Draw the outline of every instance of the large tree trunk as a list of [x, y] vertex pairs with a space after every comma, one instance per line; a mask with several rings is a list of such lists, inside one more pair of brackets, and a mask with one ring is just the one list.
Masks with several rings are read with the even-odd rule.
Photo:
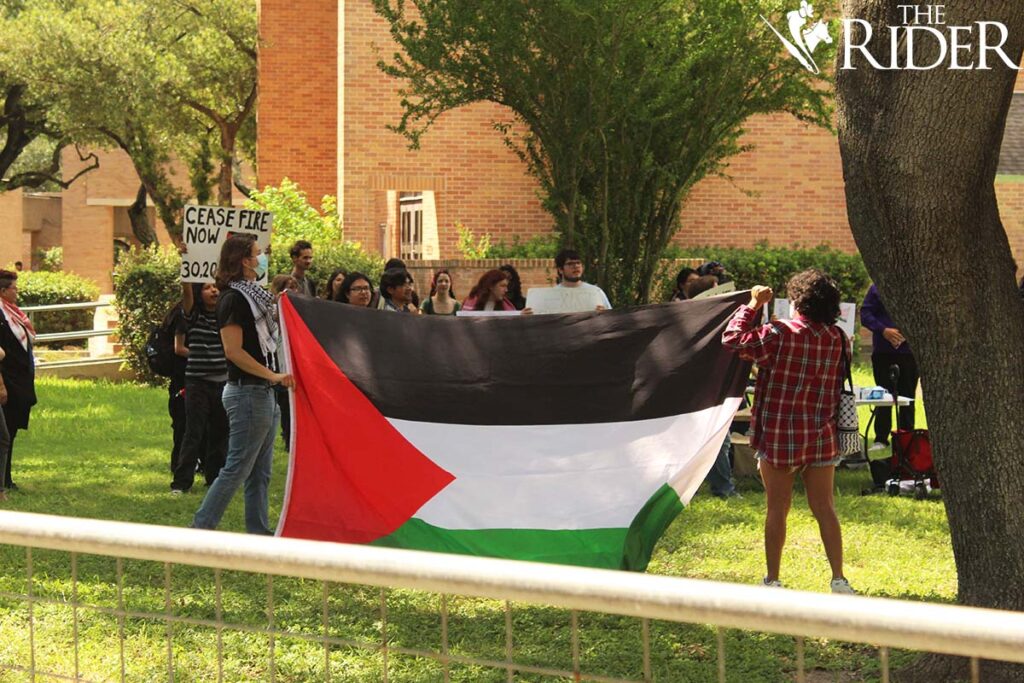
[[[930, 71], [878, 71], [858, 56], [851, 71], [837, 68], [837, 116], [850, 223], [859, 248], [889, 310], [907, 338], [920, 366], [936, 463], [943, 492], [959, 580], [958, 599], [963, 604], [1024, 611], [1024, 457], [1024, 435], [1018, 419], [1024, 381], [1024, 307], [1015, 286], [1010, 249], [997, 206], [994, 183], [1003, 131], [1017, 73], [997, 62], [991, 71], [952, 71], [943, 66]], [[1024, 46], [1024, 1], [962, 0], [946, 5], [948, 26], [966, 26], [980, 20], [1003, 22], [1010, 31], [1005, 53], [1019, 64]], [[883, 64], [888, 63], [888, 27], [904, 24], [897, 4], [886, 0], [843, 0], [844, 17], [867, 19], [885, 39], [874, 52]], [[985, 663], [982, 680], [1023, 680], [1021, 667]], [[930, 64], [938, 53], [927, 54], [928, 40], [919, 46], [918, 63]], [[931, 658], [922, 665], [933, 673], [950, 662]], [[840, 44], [838, 68], [843, 65], [844, 46]]]
[[127, 212], [133, 234], [144, 248], [158, 243], [158, 238], [155, 231], [149, 221], [147, 211], [147, 193], [145, 185], [140, 185], [135, 201], [128, 208]]

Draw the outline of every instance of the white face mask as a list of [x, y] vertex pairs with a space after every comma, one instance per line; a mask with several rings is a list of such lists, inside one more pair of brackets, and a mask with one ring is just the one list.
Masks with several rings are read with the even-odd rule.
[[255, 267], [250, 269], [255, 273], [257, 280], [262, 279], [266, 274], [268, 270], [268, 258], [266, 254], [261, 253], [256, 258], [257, 262]]
[[266, 274], [268, 270], [268, 256], [262, 252], [257, 258], [257, 264], [255, 271], [258, 279], [262, 279]]

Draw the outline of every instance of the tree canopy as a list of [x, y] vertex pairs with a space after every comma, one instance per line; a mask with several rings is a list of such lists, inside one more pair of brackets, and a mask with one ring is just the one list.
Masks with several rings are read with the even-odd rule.
[[[205, 200], [215, 186], [220, 203], [230, 203], [233, 171], [239, 151], [253, 150], [255, 132], [253, 111], [256, 99], [258, 23], [253, 0], [26, 0], [0, 24], [0, 72], [21, 86], [45, 112], [46, 125], [61, 132], [60, 143], [121, 149], [130, 157], [142, 184], [132, 215], [136, 235], [146, 244], [156, 237], [144, 224], [146, 196], [155, 204], [159, 217], [172, 234], [179, 230], [181, 208], [190, 195]], [[188, 179], [176, 179], [174, 159], [186, 167]]]
[[391, 127], [417, 145], [430, 126], [446, 112], [476, 102], [494, 102], [507, 108], [508, 118], [494, 123], [537, 180], [545, 206], [553, 218], [563, 244], [581, 250], [591, 274], [619, 304], [647, 301], [657, 262], [679, 226], [679, 211], [689, 191], [704, 177], [726, 173], [728, 159], [743, 150], [744, 121], [756, 114], [787, 112], [820, 126], [830, 125], [826, 82], [789, 57], [758, 14], [781, 19], [782, 4], [776, 0], [552, 0], [373, 0], [377, 12], [387, 20], [400, 50], [379, 62], [382, 71], [400, 80], [404, 116]]

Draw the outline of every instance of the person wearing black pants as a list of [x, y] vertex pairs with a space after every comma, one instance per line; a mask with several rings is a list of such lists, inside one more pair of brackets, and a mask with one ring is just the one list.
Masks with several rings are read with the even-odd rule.
[[[175, 349], [175, 361], [168, 387], [168, 413], [171, 419], [172, 435], [172, 447], [169, 466], [170, 471], [174, 472], [177, 465], [186, 427], [185, 392], [185, 376], [187, 360], [187, 349], [180, 353], [177, 343]], [[164, 319], [163, 326], [167, 329], [176, 329], [180, 321], [182, 308], [179, 302], [172, 309]]]
[[171, 486], [172, 493], [183, 493], [192, 489], [198, 464], [200, 462], [206, 485], [211, 486], [224, 464], [228, 438], [228, 421], [221, 399], [224, 383], [191, 378], [187, 381], [185, 394], [186, 430]]
[[227, 364], [221, 340], [216, 314], [219, 290], [215, 284], [183, 283], [183, 331], [186, 338], [176, 335], [176, 353], [188, 356], [185, 377], [185, 395], [186, 427], [171, 486], [172, 495], [189, 491], [193, 484], [199, 461], [208, 487], [216, 479], [225, 461], [228, 439], [228, 421], [221, 397], [227, 378]]
[[[891, 369], [893, 365], [900, 367], [896, 387], [899, 396], [914, 398], [919, 378], [916, 361], [912, 354], [908, 353], [872, 353], [872, 362], [875, 385], [884, 387], [891, 392], [893, 388]], [[875, 412], [875, 443], [880, 443], [887, 446], [892, 428], [892, 408], [879, 408]], [[899, 407], [897, 428], [902, 429], [913, 430], [915, 426], [915, 403]]]
[[[861, 309], [861, 323], [873, 332], [872, 364], [875, 384], [892, 391], [891, 366], [899, 366], [899, 375], [897, 386], [898, 395], [915, 399], [919, 377], [916, 362], [906, 341], [899, 329], [889, 315], [874, 284], [868, 290]], [[869, 450], [888, 449], [892, 425], [892, 408], [877, 407], [875, 411], [875, 441]], [[915, 405], [913, 401], [909, 406], [899, 408], [898, 425], [899, 429], [914, 429]]]
[[28, 429], [31, 410], [37, 401], [34, 382], [35, 370], [35, 360], [33, 352], [34, 328], [30, 320], [17, 306], [18, 291], [16, 271], [0, 270], [0, 346], [6, 355], [0, 368], [6, 395], [3, 412], [3, 417], [8, 434], [7, 456], [0, 488], [14, 491], [18, 488], [12, 479], [12, 464], [15, 440], [19, 431]]

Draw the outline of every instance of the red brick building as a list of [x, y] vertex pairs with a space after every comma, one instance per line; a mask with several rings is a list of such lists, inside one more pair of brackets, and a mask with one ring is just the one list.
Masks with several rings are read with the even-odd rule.
[[[315, 203], [324, 194], [337, 195], [347, 238], [361, 241], [372, 252], [432, 259], [457, 258], [455, 222], [502, 241], [549, 231], [553, 222], [540, 206], [536, 185], [490, 124], [511, 117], [496, 105], [479, 104], [448, 114], [424, 137], [421, 150], [409, 151], [405, 140], [384, 127], [400, 119], [397, 83], [382, 76], [375, 63], [393, 47], [384, 21], [375, 15], [369, 0], [262, 0], [258, 161], [259, 185], [277, 184], [286, 176], [299, 183]], [[679, 244], [750, 246], [760, 240], [782, 245], [827, 243], [845, 250], [855, 250], [847, 219], [838, 143], [834, 136], [784, 115], [759, 117], [749, 122], [748, 140], [756, 149], [731, 160], [732, 182], [710, 178], [696, 187], [684, 208]], [[62, 197], [25, 199], [0, 195], [0, 263], [30, 259], [37, 249], [63, 243], [66, 268], [96, 280], [109, 292], [114, 241], [132, 242], [126, 213], [139, 185], [130, 163], [121, 153], [103, 153], [101, 169], [78, 180]], [[1024, 259], [1024, 81], [1018, 82], [1019, 97], [1010, 113], [997, 187], [1003, 221], [1018, 261]], [[74, 172], [77, 155], [65, 154], [66, 171]]]
[[[455, 258], [455, 221], [460, 221], [479, 235], [487, 233], [500, 241], [550, 230], [551, 222], [537, 199], [535, 185], [491, 126], [492, 120], [510, 118], [494, 105], [477, 105], [445, 115], [424, 138], [421, 151], [410, 152], [402, 138], [384, 128], [400, 119], [397, 84], [381, 75], [375, 62], [393, 48], [385, 22], [374, 14], [371, 3], [318, 0], [263, 0], [261, 7], [262, 32], [259, 161], [260, 184], [275, 183], [288, 176], [315, 196], [339, 194], [347, 237], [391, 255], [402, 253], [401, 205], [401, 193], [423, 194], [425, 242], [430, 242], [435, 229], [439, 254], [426, 245], [427, 257]], [[782, 245], [827, 243], [845, 250], [855, 250], [847, 219], [838, 142], [833, 135], [780, 114], [751, 120], [748, 139], [757, 149], [733, 159], [730, 169], [734, 182], [709, 178], [695, 189], [683, 212], [680, 244], [750, 245], [760, 240]], [[1016, 254], [1024, 252], [1024, 184], [1010, 176], [1000, 179], [998, 189], [1007, 231]]]

